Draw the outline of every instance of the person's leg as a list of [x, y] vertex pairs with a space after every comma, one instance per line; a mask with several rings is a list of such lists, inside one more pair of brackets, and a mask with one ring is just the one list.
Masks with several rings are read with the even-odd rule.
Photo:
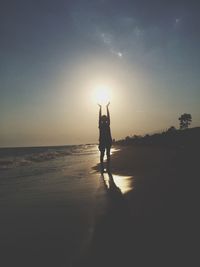
[[103, 160], [105, 151], [105, 149], [101, 149], [100, 152], [100, 160], [101, 164], [103, 164]]
[[106, 148], [107, 162], [107, 168], [109, 171], [110, 167], [110, 149], [112, 148], [108, 147]]
[[104, 166], [103, 162], [105, 150], [105, 148], [101, 147], [100, 148], [100, 164], [101, 172], [105, 171], [104, 170]]
[[110, 149], [112, 148], [108, 147], [106, 148], [107, 160], [108, 161], [110, 162]]

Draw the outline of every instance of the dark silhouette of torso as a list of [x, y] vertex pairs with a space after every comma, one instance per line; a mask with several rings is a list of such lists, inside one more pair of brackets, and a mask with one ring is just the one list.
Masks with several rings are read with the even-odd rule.
[[106, 147], [109, 146], [111, 146], [112, 142], [111, 132], [110, 127], [110, 123], [105, 123], [100, 121], [99, 126], [99, 141], [100, 145], [102, 145]]

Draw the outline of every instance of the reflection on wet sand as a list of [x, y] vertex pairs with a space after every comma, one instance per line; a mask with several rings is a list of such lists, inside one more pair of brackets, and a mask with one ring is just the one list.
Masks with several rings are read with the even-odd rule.
[[112, 146], [110, 153], [110, 155], [114, 155], [112, 154], [118, 151], [120, 151], [120, 149], [114, 148]]
[[131, 185], [131, 181], [130, 177], [126, 177], [113, 175], [109, 172], [107, 173], [101, 173], [100, 180], [103, 184], [105, 188], [106, 206], [103, 214], [97, 217], [93, 238], [91, 244], [91, 250], [88, 257], [88, 260], [84, 266], [92, 267], [113, 266], [117, 267], [120, 266], [129, 266], [128, 264], [132, 259], [132, 250], [134, 249], [132, 245], [133, 236], [132, 229], [133, 231], [132, 222], [124, 193], [132, 189]]
[[120, 193], [124, 194], [133, 189], [132, 182], [132, 178], [131, 176], [127, 176], [113, 175], [109, 172], [108, 171], [108, 175], [102, 174], [103, 179], [106, 187], [107, 187], [108, 190], [117, 189], [117, 188], [122, 192]]

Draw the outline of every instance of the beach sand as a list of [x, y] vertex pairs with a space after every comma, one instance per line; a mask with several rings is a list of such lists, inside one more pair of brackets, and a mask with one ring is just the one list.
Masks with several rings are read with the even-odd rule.
[[[197, 222], [199, 206], [198, 187], [198, 149], [186, 150], [182, 149], [150, 146], [131, 146], [127, 147], [120, 147], [120, 151], [116, 152], [112, 157], [112, 173], [106, 178], [107, 174], [102, 175], [103, 184], [105, 184], [105, 179], [110, 179], [111, 187], [105, 186], [107, 200], [107, 204], [105, 212], [103, 216], [97, 220], [90, 251], [85, 260], [85, 266], [180, 266], [184, 264], [188, 266], [195, 266], [198, 258], [197, 246], [198, 240], [198, 224]], [[131, 177], [131, 189], [124, 193], [120, 189], [115, 182], [115, 174]]]
[[140, 146], [131, 146], [129, 147], [116, 147], [112, 157], [110, 173], [101, 174], [98, 170], [99, 152], [95, 146], [92, 153], [81, 153], [70, 157], [65, 157], [46, 162], [38, 163], [31, 168], [31, 175], [26, 167], [15, 170], [15, 176], [1, 177], [0, 199], [1, 218], [0, 229], [0, 246], [1, 252], [0, 265], [4, 267], [19, 266], [55, 266], [59, 267], [88, 266], [177, 266], [184, 264], [193, 267], [196, 263], [195, 254], [198, 248], [193, 244], [197, 239], [197, 220], [199, 199], [197, 190], [198, 172], [198, 160], [196, 156], [197, 150], [193, 151], [168, 148]]

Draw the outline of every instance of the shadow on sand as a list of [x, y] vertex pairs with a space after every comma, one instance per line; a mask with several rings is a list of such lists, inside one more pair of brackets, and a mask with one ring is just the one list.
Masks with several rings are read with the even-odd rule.
[[124, 196], [121, 191], [119, 187], [116, 185], [111, 172], [106, 173], [102, 173], [100, 177], [102, 181], [106, 191], [107, 205], [106, 209], [105, 214], [96, 221], [94, 234], [92, 242], [90, 251], [88, 257], [84, 266], [128, 266], [132, 256], [131, 252], [133, 248], [130, 244], [132, 237], [132, 229], [131, 218], [125, 202]]
[[184, 248], [181, 244], [181, 239], [184, 237], [179, 234], [183, 231], [177, 231], [182, 225], [177, 225], [175, 217], [172, 225], [167, 214], [159, 214], [155, 213], [150, 216], [144, 216], [131, 213], [129, 208], [130, 208], [126, 194], [122, 194], [120, 189], [115, 182], [115, 176], [110, 172], [101, 174], [100, 178], [104, 186], [106, 193], [106, 208], [105, 213], [96, 219], [94, 232], [89, 253], [86, 260], [83, 261], [80, 266], [91, 266], [95, 267], [104, 266], [104, 267], [111, 266], [145, 266], [179, 266], [178, 263], [181, 262], [181, 252]]

